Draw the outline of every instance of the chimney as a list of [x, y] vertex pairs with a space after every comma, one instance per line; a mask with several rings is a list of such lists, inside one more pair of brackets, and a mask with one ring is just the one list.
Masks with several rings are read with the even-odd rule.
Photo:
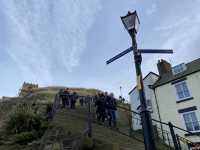
[[172, 72], [171, 64], [165, 60], [161, 59], [162, 60], [159, 60], [157, 65], [158, 71], [160, 76], [164, 76], [162, 75]]

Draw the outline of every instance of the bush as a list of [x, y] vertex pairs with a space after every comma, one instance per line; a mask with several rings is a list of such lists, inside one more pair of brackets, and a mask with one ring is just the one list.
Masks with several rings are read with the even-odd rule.
[[38, 115], [33, 113], [33, 112], [28, 106], [24, 105], [18, 105], [15, 110], [10, 114], [7, 123], [7, 131], [12, 134], [18, 134], [18, 133], [30, 131], [35, 130], [40, 130], [41, 128], [42, 121], [43, 119]]
[[35, 138], [36, 140], [36, 136], [34, 132], [22, 132], [24, 133], [16, 134], [14, 137], [14, 139], [15, 143], [19, 144], [24, 145], [34, 140]]
[[14, 141], [19, 144], [26, 144], [42, 136], [47, 128], [48, 128], [48, 122], [42, 118], [37, 114], [35, 114], [33, 110], [28, 105], [24, 104], [20, 104], [15, 108], [13, 112], [10, 113], [6, 126], [6, 130], [8, 134], [14, 134], [15, 136]]
[[39, 116], [27, 114], [25, 113], [18, 113], [10, 115], [9, 119], [7, 123], [7, 131], [12, 134], [15, 134], [28, 131], [35, 130], [39, 130], [41, 127], [41, 118]]

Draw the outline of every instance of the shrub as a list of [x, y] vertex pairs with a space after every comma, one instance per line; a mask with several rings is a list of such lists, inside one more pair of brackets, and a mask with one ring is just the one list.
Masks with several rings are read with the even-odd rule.
[[21, 105], [17, 105], [13, 112], [10, 113], [6, 126], [6, 130], [8, 134], [14, 134], [14, 141], [19, 144], [26, 144], [29, 142], [42, 136], [47, 128], [48, 128], [48, 122], [37, 114], [34, 113], [34, 112], [29, 105], [23, 104], [19, 104]]
[[34, 132], [21, 132], [23, 133], [16, 134], [14, 137], [14, 139], [15, 143], [19, 144], [24, 145], [32, 141], [36, 138], [36, 136]]
[[26, 106], [20, 106], [22, 105], [18, 106], [17, 107], [9, 116], [9, 118], [7, 124], [7, 131], [12, 134], [15, 134], [23, 132], [35, 130], [39, 130], [41, 127], [41, 123], [42, 119], [39, 115], [35, 114], [34, 114], [32, 110]]

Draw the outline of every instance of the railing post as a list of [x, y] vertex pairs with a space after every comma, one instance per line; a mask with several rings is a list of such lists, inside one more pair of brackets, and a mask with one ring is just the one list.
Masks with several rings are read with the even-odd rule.
[[[133, 115], [131, 111], [131, 110], [128, 111], [128, 116], [129, 126], [130, 130], [129, 128], [129, 136], [132, 136], [133, 132], [133, 129], [132, 124], [133, 126], [132, 121]], [[128, 108], [130, 109], [132, 108]]]
[[162, 123], [160, 121], [161, 132], [163, 141], [165, 142], [165, 138], [163, 128]]
[[170, 131], [174, 145], [175, 150], [179, 150], [179, 148], [176, 136], [173, 128], [173, 124], [170, 122], [168, 122], [168, 125], [170, 129]]
[[92, 98], [87, 99], [89, 100], [88, 103], [88, 135], [91, 139], [92, 135], [92, 120], [91, 116], [92, 118], [91, 113], [91, 100]]
[[179, 150], [181, 150], [181, 146], [180, 141], [178, 134], [176, 134], [177, 141], [179, 148]]
[[168, 143], [171, 150], [171, 142], [170, 141], [168, 132], [166, 132]]
[[154, 127], [153, 125], [154, 134], [155, 138], [157, 138], [158, 141], [160, 137], [159, 134], [159, 130], [156, 124]]

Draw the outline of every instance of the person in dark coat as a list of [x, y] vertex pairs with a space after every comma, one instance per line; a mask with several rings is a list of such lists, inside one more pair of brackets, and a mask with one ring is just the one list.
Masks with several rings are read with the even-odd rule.
[[112, 127], [116, 127], [116, 113], [117, 107], [116, 100], [113, 95], [114, 94], [110, 94], [110, 95], [106, 97], [106, 105], [107, 117], [108, 115], [107, 119], [108, 117], [109, 126]]
[[105, 98], [106, 105], [105, 108], [106, 106], [106, 111], [108, 124], [111, 128], [112, 117], [111, 114], [111, 107], [110, 98], [111, 100], [110, 96], [106, 95]]
[[84, 102], [83, 99], [83, 98], [81, 98], [80, 97], [79, 102], [82, 107]]
[[70, 94], [67, 88], [64, 92], [64, 97], [63, 95], [64, 99], [65, 107], [68, 106], [69, 106], [69, 94]]
[[116, 116], [117, 106], [116, 99], [115, 99], [113, 94], [111, 92], [110, 97], [110, 111], [111, 115], [112, 125], [114, 127], [116, 127]]
[[96, 108], [97, 106], [96, 112], [97, 116], [97, 120], [103, 122], [104, 123], [106, 117], [106, 113], [105, 109], [106, 111], [105, 105], [105, 101], [103, 93], [102, 95], [101, 93], [95, 103]]
[[75, 109], [75, 106], [77, 97], [77, 93], [75, 92], [74, 91], [71, 97], [71, 106], [70, 107], [71, 109]]
[[65, 108], [65, 103], [64, 90], [60, 90], [59, 93], [60, 98], [62, 102], [62, 108]]
[[101, 95], [99, 94], [95, 102], [96, 112], [97, 119], [99, 122], [101, 117], [100, 116], [100, 99]]

